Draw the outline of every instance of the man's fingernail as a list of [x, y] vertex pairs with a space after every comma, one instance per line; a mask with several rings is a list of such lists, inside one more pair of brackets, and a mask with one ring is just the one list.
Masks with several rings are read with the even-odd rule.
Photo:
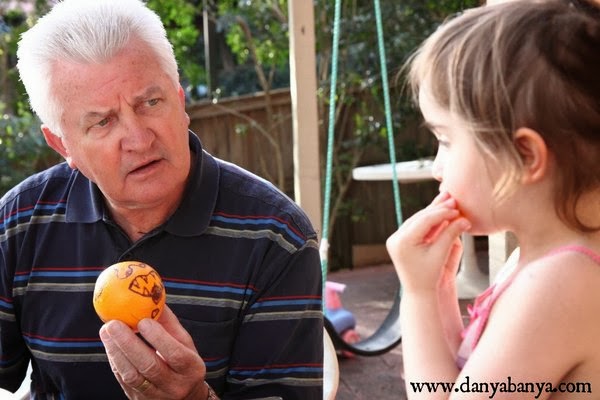
[[110, 336], [107, 331], [105, 327], [103, 326], [104, 327], [100, 328], [100, 339], [105, 340], [103, 341], [110, 340]]

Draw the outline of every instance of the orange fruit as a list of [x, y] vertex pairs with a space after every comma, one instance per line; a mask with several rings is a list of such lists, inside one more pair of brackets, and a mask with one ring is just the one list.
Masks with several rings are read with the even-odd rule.
[[98, 315], [103, 322], [111, 320], [120, 320], [136, 331], [138, 322], [145, 318], [158, 319], [162, 312], [166, 298], [165, 288], [159, 275], [151, 266], [139, 261], [124, 261], [112, 265], [105, 269], [98, 277], [95, 284], [93, 299], [93, 305]]

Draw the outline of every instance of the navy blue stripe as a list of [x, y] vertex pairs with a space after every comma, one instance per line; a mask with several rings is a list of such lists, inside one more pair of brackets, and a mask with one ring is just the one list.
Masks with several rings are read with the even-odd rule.
[[103, 344], [100, 340], [96, 341], [83, 342], [79, 341], [55, 341], [28, 337], [24, 336], [25, 341], [29, 344], [34, 344], [41, 345], [46, 347], [63, 348], [104, 348]]
[[163, 279], [163, 283], [166, 288], [185, 289], [214, 292], [231, 293], [246, 295], [247, 294], [254, 294], [253, 290], [248, 288], [238, 288], [227, 286], [217, 286], [197, 284], [188, 283], [172, 282], [167, 281]]
[[273, 225], [284, 230], [290, 237], [297, 241], [301, 245], [305, 243], [303, 239], [291, 230], [286, 224], [279, 221], [275, 219], [268, 218], [254, 219], [246, 219], [232, 218], [220, 216], [213, 216], [211, 220], [223, 222], [238, 225]]

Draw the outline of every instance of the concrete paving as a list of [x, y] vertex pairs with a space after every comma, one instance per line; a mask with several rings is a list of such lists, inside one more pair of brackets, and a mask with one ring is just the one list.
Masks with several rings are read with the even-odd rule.
[[[386, 315], [391, 305], [398, 286], [396, 274], [392, 265], [381, 265], [334, 272], [328, 275], [328, 280], [345, 284], [346, 288], [340, 296], [344, 307], [353, 313], [357, 321], [356, 329], [361, 337], [367, 337], [376, 330]], [[406, 400], [405, 384], [403, 380], [402, 344], [385, 354], [371, 357], [357, 356], [350, 358], [338, 357], [340, 378], [336, 400]], [[465, 300], [460, 302], [462, 310], [471, 300]]]
[[[398, 287], [396, 275], [392, 265], [382, 265], [341, 271], [328, 274], [328, 280], [346, 284], [346, 288], [341, 295], [343, 307], [352, 312], [357, 320], [356, 330], [361, 337], [367, 337], [374, 332], [386, 316]], [[339, 357], [340, 380], [336, 400], [393, 399], [401, 400], [406, 399], [404, 383], [401, 378], [402, 370], [401, 345], [384, 354], [372, 357], [356, 356], [351, 358]]]

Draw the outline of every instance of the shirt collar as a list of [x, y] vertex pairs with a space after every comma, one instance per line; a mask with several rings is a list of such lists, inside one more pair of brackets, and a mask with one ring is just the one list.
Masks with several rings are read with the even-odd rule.
[[216, 204], [219, 186], [219, 167], [216, 160], [208, 153], [203, 150], [199, 138], [194, 134], [190, 132], [190, 145], [191, 151], [195, 153], [195, 159], [191, 173], [181, 203], [173, 215], [165, 224], [164, 229], [170, 233], [181, 236], [192, 236], [202, 234], [208, 226]]
[[[216, 160], [209, 154], [203, 150], [200, 140], [191, 130], [189, 136], [190, 151], [195, 154], [191, 170], [181, 203], [175, 212], [163, 225], [163, 229], [173, 234], [181, 236], [192, 236], [202, 234], [208, 226], [217, 200], [219, 176], [219, 167]], [[107, 216], [104, 200], [99, 188], [79, 171], [75, 171], [75, 177], [67, 199], [66, 222], [71, 223], [92, 223], [97, 222]]]
[[75, 169], [74, 178], [67, 199], [65, 219], [67, 223], [92, 223], [102, 219], [104, 207], [102, 196], [97, 186], [88, 179], [79, 171]]

